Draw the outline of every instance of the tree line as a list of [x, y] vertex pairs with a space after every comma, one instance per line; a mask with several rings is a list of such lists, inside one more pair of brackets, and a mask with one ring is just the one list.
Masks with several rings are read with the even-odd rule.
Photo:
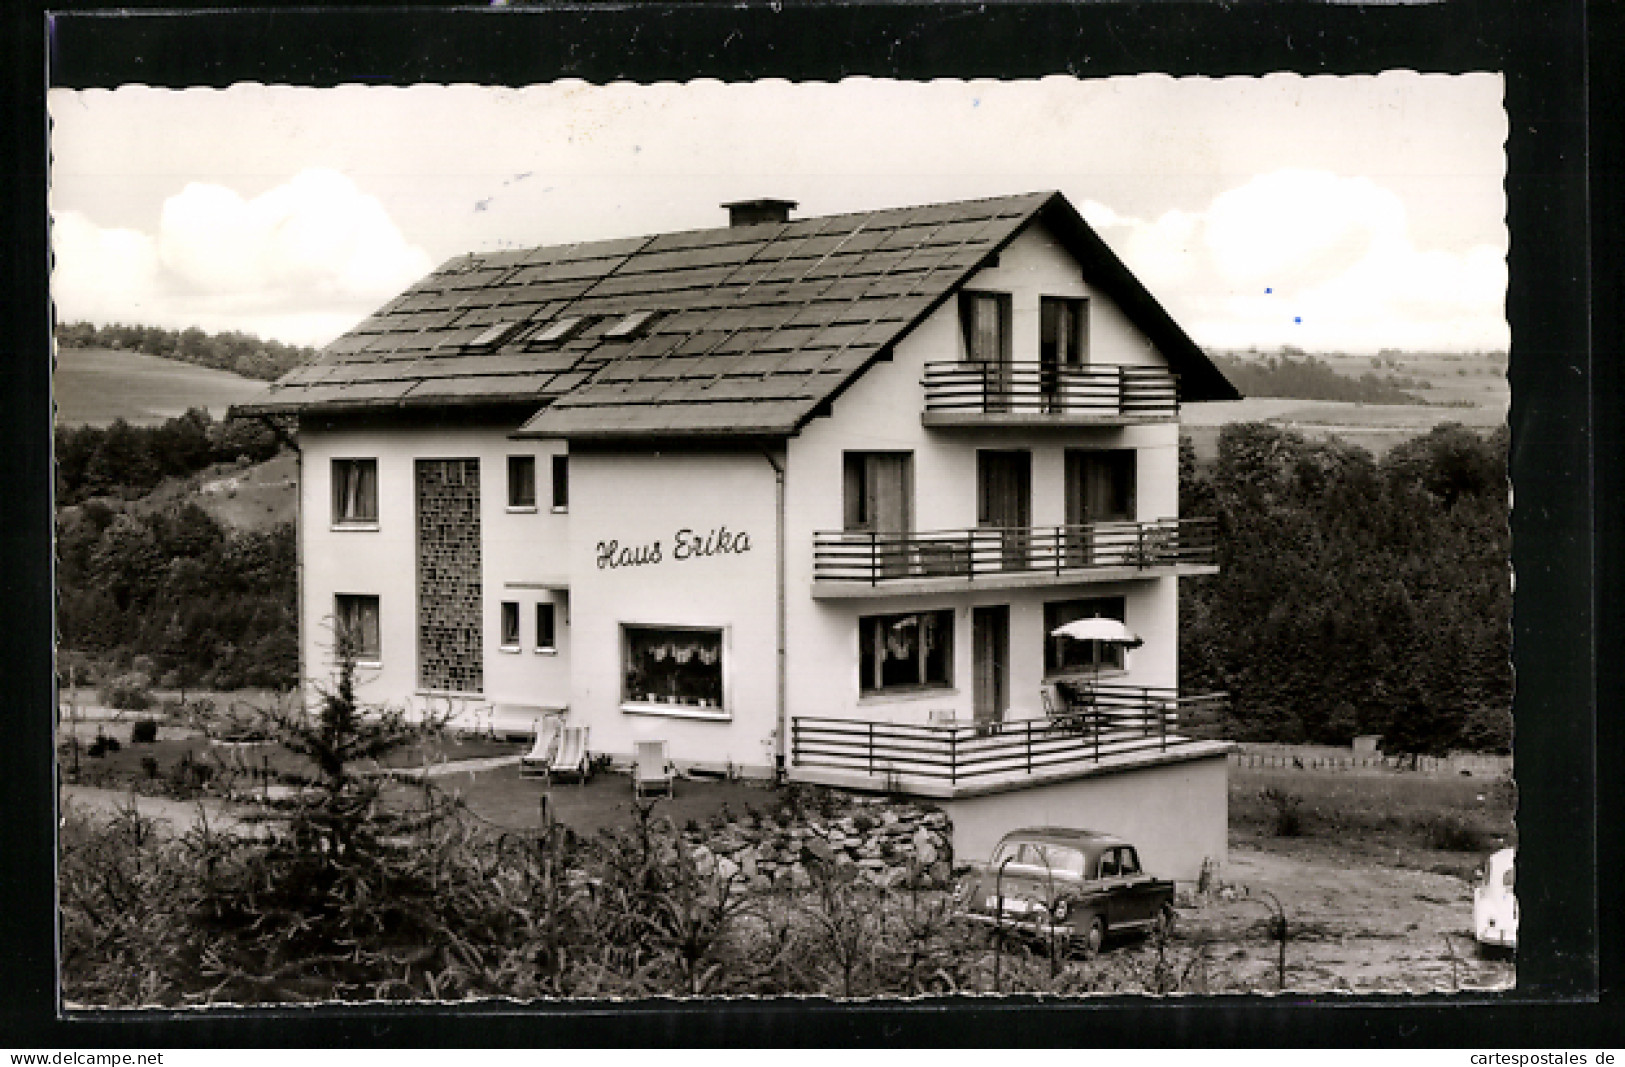
[[57, 577], [60, 662], [80, 664], [76, 681], [95, 682], [134, 667], [147, 667], [151, 682], [170, 688], [289, 688], [298, 682], [295, 530], [290, 522], [262, 530], [228, 530], [197, 504], [189, 501], [150, 511], [97, 499], [59, 512], [57, 520]]
[[1328, 362], [1288, 346], [1277, 356], [1272, 355], [1261, 361], [1247, 360], [1221, 354], [1213, 355], [1214, 361], [1244, 396], [1262, 396], [1348, 402], [1411, 405], [1426, 404], [1424, 399], [1406, 391], [1401, 386], [1416, 387], [1421, 385], [1412, 379], [1366, 372], [1356, 378], [1339, 373]]
[[65, 347], [125, 349], [231, 372], [250, 378], [274, 380], [294, 367], [313, 360], [317, 350], [309, 347], [290, 345], [235, 331], [212, 334], [195, 327], [177, 331], [159, 327], [116, 324], [104, 326], [81, 322], [57, 326], [55, 333], [57, 343]]
[[1233, 699], [1226, 734], [1235, 739], [1346, 744], [1355, 734], [1382, 734], [1389, 750], [1440, 754], [1455, 747], [1507, 751], [1511, 734], [1511, 592], [1506, 430], [1484, 435], [1450, 423], [1394, 448], [1379, 462], [1367, 450], [1337, 441], [1313, 442], [1294, 432], [1255, 422], [1224, 427], [1215, 464], [1199, 469], [1187, 440], [1182, 451], [1181, 513], [1217, 517], [1220, 574], [1181, 581], [1180, 661], [1182, 682], [1191, 689], [1227, 690]]
[[218, 462], [242, 461], [263, 462], [276, 454], [281, 446], [275, 432], [262, 421], [232, 418], [217, 423], [205, 409], [195, 408], [156, 427], [133, 427], [121, 418], [106, 428], [58, 426], [55, 431], [56, 497], [58, 504], [73, 504], [97, 496], [136, 498], [157, 487], [166, 477], [184, 477]]

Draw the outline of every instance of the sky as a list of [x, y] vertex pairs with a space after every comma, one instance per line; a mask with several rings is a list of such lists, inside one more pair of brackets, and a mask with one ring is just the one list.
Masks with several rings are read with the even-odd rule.
[[58, 320], [235, 330], [297, 344], [324, 345], [447, 258], [473, 252], [725, 225], [724, 201], [767, 196], [798, 201], [797, 217], [1053, 189], [1062, 191], [1201, 346], [1332, 351], [1505, 349], [1505, 114], [1500, 76], [1392, 73], [1370, 76], [1070, 79], [904, 82], [854, 77], [837, 83], [552, 83], [517, 89], [472, 86], [152, 88], [52, 90], [53, 295]]

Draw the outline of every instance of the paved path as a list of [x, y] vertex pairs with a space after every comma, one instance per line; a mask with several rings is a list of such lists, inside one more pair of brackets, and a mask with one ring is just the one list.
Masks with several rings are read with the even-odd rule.
[[184, 832], [206, 819], [209, 827], [218, 830], [255, 835], [265, 832], [262, 825], [246, 821], [232, 812], [230, 806], [215, 798], [186, 801], [140, 795], [124, 791], [65, 783], [60, 792], [62, 808], [82, 811], [99, 820], [106, 820], [128, 809], [132, 802], [140, 814], [168, 827], [170, 832]]

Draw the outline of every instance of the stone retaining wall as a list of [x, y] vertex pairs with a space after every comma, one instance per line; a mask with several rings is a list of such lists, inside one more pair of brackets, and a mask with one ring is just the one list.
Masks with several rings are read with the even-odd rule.
[[855, 878], [880, 886], [900, 885], [917, 871], [922, 888], [948, 888], [952, 882], [951, 824], [945, 812], [909, 803], [877, 802], [861, 805], [856, 811], [829, 819], [812, 816], [785, 826], [761, 819], [755, 824], [736, 818], [717, 829], [685, 830], [683, 836], [703, 872], [716, 872], [725, 878], [739, 874], [751, 889], [804, 888], [813, 884], [809, 867], [826, 866], [837, 871], [851, 870]]

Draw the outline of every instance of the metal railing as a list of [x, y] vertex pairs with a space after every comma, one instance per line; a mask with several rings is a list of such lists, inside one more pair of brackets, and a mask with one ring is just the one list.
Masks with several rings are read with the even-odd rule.
[[1167, 752], [1207, 740], [1176, 731], [1185, 715], [1207, 719], [1226, 701], [1224, 693], [1182, 697], [1172, 691], [1098, 686], [1093, 702], [1076, 705], [1054, 718], [980, 723], [924, 724], [798, 716], [791, 719], [791, 753], [794, 766], [841, 770], [898, 779], [927, 779], [952, 785], [998, 775], [1019, 776], [1116, 757]]
[[958, 361], [926, 363], [923, 378], [927, 413], [944, 414], [1092, 416], [1097, 418], [1176, 419], [1179, 409], [1177, 376], [1159, 368], [1109, 365], [1081, 366], [1047, 366], [1038, 362]]
[[1072, 571], [1111, 568], [1147, 569], [1185, 564], [1215, 564], [1217, 556], [1215, 522], [1209, 518], [1111, 522], [1045, 527], [980, 527], [956, 530], [898, 533], [851, 531], [819, 531], [814, 533], [814, 579], [830, 581], [859, 581], [874, 585], [891, 580], [939, 577], [977, 578], [983, 576], [1030, 572], [1059, 574]]

